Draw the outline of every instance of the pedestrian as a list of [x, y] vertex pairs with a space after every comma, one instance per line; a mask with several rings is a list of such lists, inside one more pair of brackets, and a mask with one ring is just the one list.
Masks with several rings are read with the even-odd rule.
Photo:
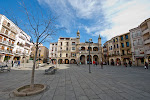
[[94, 66], [95, 65], [95, 61], [93, 61]]
[[12, 68], [13, 66], [13, 59], [12, 61]]
[[145, 69], [148, 69], [148, 64], [149, 63], [145, 62]]
[[131, 68], [132, 64], [132, 63], [129, 59], [129, 64]]
[[97, 60], [95, 64], [96, 64], [97, 67]]
[[127, 63], [125, 61], [124, 63], [125, 67], [127, 67]]
[[101, 62], [101, 69], [103, 69], [103, 62]]
[[18, 65], [20, 68], [20, 61], [18, 59]]

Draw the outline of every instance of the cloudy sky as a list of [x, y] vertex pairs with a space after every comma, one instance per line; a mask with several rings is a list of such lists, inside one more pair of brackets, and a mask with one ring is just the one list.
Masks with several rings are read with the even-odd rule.
[[[58, 26], [67, 28], [63, 31], [58, 34], [55, 38], [56, 39], [52, 39], [52, 42], [56, 42], [57, 40], [60, 36], [65, 37], [76, 37], [76, 33], [78, 29], [79, 29], [81, 36], [81, 42], [84, 42], [90, 38], [92, 38], [94, 42], [95, 42], [99, 41], [97, 40], [99, 33], [102, 38], [102, 43], [103, 43], [115, 36], [129, 31], [131, 29], [136, 27], [142, 22], [146, 19], [150, 17], [150, 0], [37, 0], [33, 0], [34, 2], [33, 4], [31, 0], [26, 0], [26, 3], [30, 3], [34, 5], [36, 2], [44, 11], [44, 9], [48, 9], [53, 15], [58, 16], [59, 16], [58, 21]], [[0, 2], [0, 6], [7, 5], [1, 3]], [[49, 47], [48, 42], [45, 46]], [[2, 3], [7, 3], [5, 2], [9, 0], [4, 0], [6, 1]], [[14, 3], [14, 5], [16, 4], [18, 3]], [[14, 8], [15, 10], [15, 6], [13, 6]]]

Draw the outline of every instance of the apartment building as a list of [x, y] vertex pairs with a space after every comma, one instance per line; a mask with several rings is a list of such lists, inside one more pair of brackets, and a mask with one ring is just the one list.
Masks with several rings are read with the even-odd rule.
[[[80, 42], [80, 33], [78, 29], [77, 33], [77, 37], [76, 38], [68, 37], [61, 37], [57, 40], [59, 41], [55, 43], [50, 43], [50, 51], [49, 56], [52, 62], [57, 61], [59, 62], [57, 63], [64, 64], [74, 64], [78, 63], [85, 64], [92, 63], [94, 61], [98, 63], [100, 63], [102, 60], [102, 56], [101, 56], [102, 54], [101, 49], [102, 51], [101, 44], [101, 39], [99, 35], [98, 42], [99, 43], [92, 43], [91, 41], [90, 46], [89, 48], [89, 42], [81, 43]], [[90, 51], [90, 57], [89, 54], [89, 49]]]
[[[43, 46], [43, 44], [39, 44], [39, 48], [37, 54], [37, 61], [40, 63], [46, 63], [47, 62], [49, 58], [48, 59], [49, 54], [49, 51], [47, 47]], [[32, 44], [31, 53], [30, 58], [33, 59], [34, 59], [35, 55], [36, 49], [34, 44]]]
[[144, 45], [144, 55], [145, 61], [149, 63], [150, 65], [150, 18], [147, 19], [143, 22], [140, 24], [140, 26], [142, 33]]
[[128, 31], [130, 31], [131, 46], [133, 48], [131, 48], [133, 63], [133, 65], [138, 66], [144, 66], [144, 46], [142, 34], [141, 29], [140, 27], [135, 27], [137, 28], [134, 28]]
[[127, 63], [130, 61], [132, 61], [132, 57], [131, 48], [130, 35], [129, 31], [128, 33], [123, 34], [119, 36], [120, 46], [121, 59], [122, 65], [126, 62]]
[[108, 50], [109, 54], [108, 52], [109, 58], [109, 64], [114, 65], [121, 65], [121, 58], [120, 51], [121, 53], [120, 48], [120, 41], [119, 36], [115, 36], [117, 37], [114, 37], [110, 40], [108, 41], [108, 45], [109, 49]]
[[0, 14], [0, 62], [2, 62], [10, 60], [17, 60], [24, 61], [25, 59], [21, 59], [23, 58], [27, 58], [26, 59], [26, 62], [29, 58], [30, 52], [30, 36], [28, 35], [17, 26], [10, 20], [5, 16]]

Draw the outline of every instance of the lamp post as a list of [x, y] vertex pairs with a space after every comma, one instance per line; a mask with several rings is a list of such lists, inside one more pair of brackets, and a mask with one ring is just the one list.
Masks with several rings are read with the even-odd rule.
[[[41, 48], [39, 48], [39, 62], [40, 64], [40, 56]], [[38, 65], [39, 68], [39, 64]]]
[[87, 40], [86, 43], [89, 43], [89, 49], [88, 47], [89, 51], [89, 73], [91, 73], [90, 62], [90, 43], [93, 43], [91, 37], [88, 42]]

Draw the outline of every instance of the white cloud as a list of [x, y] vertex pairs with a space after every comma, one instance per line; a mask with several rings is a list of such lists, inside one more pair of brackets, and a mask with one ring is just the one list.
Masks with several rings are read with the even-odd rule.
[[[46, 4], [54, 11], [59, 15], [61, 16], [60, 21], [61, 26], [65, 26], [67, 28], [67, 32], [70, 33], [73, 27], [78, 27], [85, 30], [87, 34], [89, 34], [93, 36], [98, 36], [99, 34], [107, 39], [107, 40], [117, 35], [128, 32], [131, 29], [136, 27], [142, 22], [146, 19], [150, 17], [150, 0], [39, 0], [37, 1], [41, 4]], [[88, 21], [90, 22], [79, 22], [78, 19], [82, 20], [83, 19]]]
[[148, 0], [132, 0], [128, 1], [124, 0], [116, 0], [116, 2], [112, 4], [111, 4], [110, 0], [107, 0], [107, 1], [103, 3], [103, 11], [107, 20], [111, 23], [111, 28], [107, 28], [102, 31], [101, 30], [95, 33], [97, 36], [100, 31], [102, 33], [100, 34], [108, 39], [109, 39], [117, 35], [127, 32], [131, 29], [137, 27], [141, 22], [150, 17], [150, 1]]

